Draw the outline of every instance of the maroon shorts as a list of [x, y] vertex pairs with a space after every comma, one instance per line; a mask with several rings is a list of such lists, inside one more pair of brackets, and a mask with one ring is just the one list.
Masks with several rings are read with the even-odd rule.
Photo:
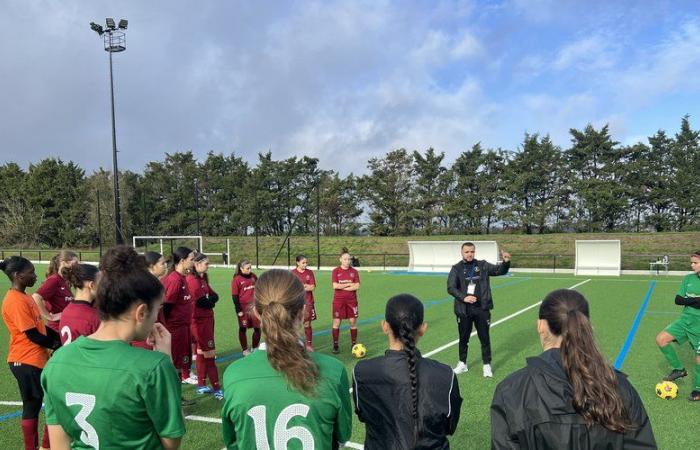
[[189, 369], [191, 362], [191, 333], [190, 326], [186, 325], [174, 327], [169, 330], [171, 334], [171, 351], [173, 363], [176, 369]]
[[305, 306], [305, 317], [304, 321], [306, 322], [310, 322], [316, 320], [317, 318], [315, 307], [315, 305], [313, 301], [306, 301]]
[[242, 304], [243, 315], [239, 316], [237, 315], [239, 327], [242, 328], [260, 328], [261, 324], [259, 319], [254, 310], [254, 302], [249, 304]]
[[357, 318], [359, 314], [357, 302], [349, 302], [346, 301], [342, 302], [333, 302], [333, 306], [332, 313], [334, 319], [344, 319]]
[[206, 351], [210, 351], [215, 349], [214, 334], [214, 317], [208, 318], [195, 318], [192, 326], [192, 330], [197, 346], [198, 350], [205, 352]]

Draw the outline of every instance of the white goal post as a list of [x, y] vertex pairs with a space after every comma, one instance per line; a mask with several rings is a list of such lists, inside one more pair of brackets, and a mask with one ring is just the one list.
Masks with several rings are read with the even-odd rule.
[[133, 236], [132, 241], [133, 248], [137, 248], [137, 241], [155, 241], [159, 242], [160, 250], [161, 255], [164, 255], [164, 251], [163, 242], [165, 240], [169, 241], [176, 240], [183, 240], [187, 239], [192, 240], [198, 240], [198, 246], [197, 250], [202, 251], [203, 247], [203, 241], [202, 236], [179, 236], [155, 235], [153, 236]]
[[621, 240], [575, 240], [575, 275], [604, 275], [621, 276]]
[[[410, 258], [408, 270], [418, 272], [448, 272], [454, 264], [461, 260], [461, 247], [463, 243], [468, 241], [409, 241], [408, 243]], [[471, 241], [475, 246], [477, 259], [485, 260], [493, 264], [497, 264], [499, 260], [498, 245], [496, 241]]]

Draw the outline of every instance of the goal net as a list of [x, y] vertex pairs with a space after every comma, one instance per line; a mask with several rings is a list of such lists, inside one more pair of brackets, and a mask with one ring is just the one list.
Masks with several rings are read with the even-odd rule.
[[575, 264], [575, 275], [608, 275], [621, 276], [621, 240], [575, 240], [576, 249]]
[[[448, 272], [454, 264], [461, 260], [461, 246], [466, 241], [409, 241], [408, 243], [410, 258], [408, 270], [419, 272]], [[485, 260], [493, 264], [498, 264], [498, 244], [494, 241], [472, 241], [475, 245], [475, 254], [477, 259]]]

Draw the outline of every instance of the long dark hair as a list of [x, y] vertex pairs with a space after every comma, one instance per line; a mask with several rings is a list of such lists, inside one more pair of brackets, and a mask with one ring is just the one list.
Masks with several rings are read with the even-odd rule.
[[192, 252], [191, 248], [180, 246], [173, 251], [168, 272], [169, 273], [175, 270], [176, 267], [179, 262], [188, 258], [188, 257]]
[[[196, 266], [193, 265], [192, 271], [192, 275], [196, 277], [203, 278], [207, 283], [209, 282], [208, 277], [208, 272], [198, 273], [196, 269]], [[198, 252], [195, 256], [193, 260], [195, 264], [196, 263], [201, 262], [208, 259], [207, 255], [203, 253]]]
[[279, 269], [272, 269], [262, 274], [256, 284], [255, 295], [255, 307], [261, 318], [262, 330], [265, 335], [268, 361], [274, 369], [284, 374], [287, 381], [292, 387], [306, 395], [313, 395], [320, 376], [320, 369], [301, 344], [297, 321], [305, 304], [305, 291], [302, 283], [290, 271]]
[[412, 407], [412, 414], [414, 422], [414, 444], [417, 439], [420, 428], [418, 405], [418, 383], [416, 345], [417, 335], [418, 330], [423, 323], [424, 317], [424, 308], [419, 299], [412, 295], [408, 294], [399, 294], [389, 299], [386, 306], [385, 315], [385, 320], [389, 325], [395, 338], [399, 340], [407, 357], [409, 374], [411, 385]]
[[100, 267], [102, 273], [97, 285], [96, 304], [102, 320], [117, 319], [135, 303], [145, 303], [151, 311], [154, 303], [163, 293], [163, 286], [157, 278], [148, 271], [146, 260], [131, 247], [124, 245], [120, 245], [109, 249], [101, 258]]
[[617, 377], [612, 367], [597, 347], [589, 317], [589, 306], [584, 296], [577, 291], [566, 289], [560, 289], [552, 292], [545, 297], [539, 309], [539, 318], [546, 321], [552, 334], [562, 337], [560, 350], [564, 369], [573, 389], [573, 407], [585, 420], [588, 426], [596, 423], [612, 431], [624, 433], [633, 427], [623, 403], [623, 399], [618, 390]]
[[0, 260], [0, 270], [4, 272], [12, 283], [13, 279], [13, 274], [21, 272], [29, 268], [32, 264], [28, 259], [21, 256], [17, 256], [13, 255], [4, 260]]
[[241, 269], [241, 267], [246, 265], [250, 265], [251, 263], [248, 259], [244, 258], [240, 260], [237, 265], [237, 273], [235, 274], [243, 276]]
[[159, 261], [162, 256], [160, 253], [153, 251], [148, 251], [144, 253], [144, 254], [148, 267], [150, 267], [154, 265]]

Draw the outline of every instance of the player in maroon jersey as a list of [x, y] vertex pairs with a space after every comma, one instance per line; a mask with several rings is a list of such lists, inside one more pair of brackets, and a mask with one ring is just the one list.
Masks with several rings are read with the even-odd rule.
[[62, 344], [67, 345], [74, 341], [80, 336], [88, 336], [95, 332], [99, 326], [100, 322], [99, 314], [93, 303], [96, 295], [96, 280], [100, 270], [92, 264], [77, 264], [69, 267], [65, 270], [66, 278], [76, 290], [73, 301], [64, 309], [61, 315], [59, 326]]
[[78, 263], [78, 258], [77, 254], [69, 250], [62, 250], [51, 259], [45, 280], [36, 292], [32, 294], [32, 297], [39, 308], [42, 317], [48, 321], [47, 325], [55, 331], [59, 332], [59, 322], [62, 312], [69, 303], [74, 299], [68, 282], [65, 278], [65, 271], [68, 267]]
[[[207, 272], [209, 265], [208, 257], [202, 253], [195, 255], [193, 271], [186, 277], [187, 286], [195, 303], [193, 318], [192, 330], [197, 346], [196, 352], [197, 358], [196, 363], [198, 386], [197, 392], [201, 394], [212, 393], [218, 399], [224, 399], [219, 382], [218, 370], [215, 361], [216, 352], [214, 338], [214, 314], [213, 309], [219, 299], [218, 295], [210, 286]], [[212, 386], [211, 388], [206, 385], [206, 377], [208, 376]]]
[[343, 248], [340, 257], [340, 266], [335, 268], [332, 272], [331, 280], [334, 291], [332, 312], [333, 316], [332, 332], [333, 342], [333, 353], [339, 353], [338, 341], [340, 324], [342, 319], [348, 319], [350, 323], [350, 332], [352, 345], [355, 346], [357, 339], [357, 328], [358, 306], [357, 291], [360, 285], [360, 279], [358, 271], [351, 266], [351, 257], [347, 248]]
[[237, 264], [237, 272], [232, 281], [231, 286], [232, 297], [238, 318], [239, 328], [239, 339], [243, 355], [246, 356], [251, 352], [248, 348], [247, 337], [246, 333], [248, 328], [253, 328], [252, 341], [252, 351], [256, 350], [259, 346], [261, 334], [260, 323], [259, 317], [254, 312], [255, 303], [254, 294], [254, 289], [257, 277], [252, 271], [250, 260], [244, 259]]
[[165, 290], [163, 308], [164, 324], [171, 334], [171, 351], [173, 362], [180, 375], [182, 381], [191, 384], [197, 383], [189, 377], [191, 362], [191, 342], [190, 329], [193, 312], [193, 302], [186, 283], [185, 276], [192, 269], [194, 254], [192, 250], [186, 247], [177, 247], [174, 251], [172, 257], [172, 271], [161, 280]]
[[305, 344], [307, 351], [313, 351], [312, 340], [313, 334], [311, 324], [317, 318], [315, 309], [313, 292], [315, 288], [316, 283], [314, 274], [311, 270], [307, 268], [308, 262], [306, 257], [302, 255], [298, 255], [296, 258], [296, 268], [291, 271], [303, 284], [305, 292], [305, 309], [304, 328], [306, 341]]

